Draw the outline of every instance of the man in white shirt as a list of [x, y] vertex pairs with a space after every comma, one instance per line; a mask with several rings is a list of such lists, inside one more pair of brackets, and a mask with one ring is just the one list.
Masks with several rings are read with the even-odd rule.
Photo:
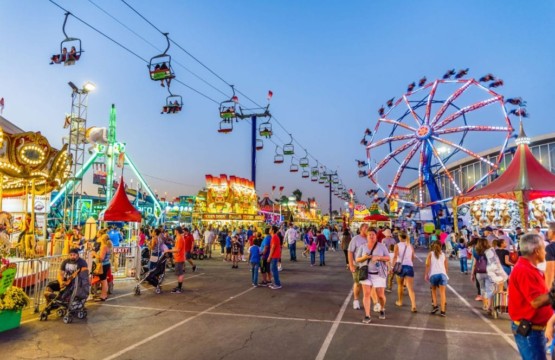
[[204, 247], [205, 255], [207, 258], [211, 258], [212, 252], [212, 245], [215, 239], [215, 235], [210, 225], [205, 231], [204, 234]]
[[288, 245], [290, 253], [290, 261], [296, 262], [297, 261], [296, 256], [296, 244], [298, 237], [298, 233], [296, 229], [294, 228], [293, 224], [290, 224], [290, 226], [285, 233], [284, 238]]
[[353, 237], [349, 244], [348, 251], [348, 258], [349, 268], [352, 274], [353, 278], [353, 293], [354, 297], [353, 304], [353, 308], [356, 310], [361, 309], [359, 299], [361, 290], [361, 286], [358, 280], [358, 268], [355, 263], [355, 255], [361, 246], [367, 245], [367, 234], [368, 224], [364, 223], [359, 227], [360, 234]]

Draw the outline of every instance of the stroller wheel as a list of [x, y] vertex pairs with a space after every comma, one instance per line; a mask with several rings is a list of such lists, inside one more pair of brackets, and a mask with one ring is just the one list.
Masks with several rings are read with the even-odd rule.
[[87, 312], [86, 310], [82, 310], [82, 311], [77, 312], [77, 317], [80, 319], [85, 319], [87, 316]]
[[141, 295], [141, 291], [139, 286], [137, 285], [135, 289], [135, 295], [137, 296]]
[[160, 287], [158, 285], [155, 290], [156, 294], [160, 294], [162, 292]]
[[196, 255], [198, 254], [192, 254], [191, 257], [193, 260], [196, 260], [198, 256]]
[[198, 258], [200, 259], [198, 260], [203, 260], [205, 258], [204, 254], [199, 254]]
[[46, 321], [48, 317], [46, 313], [44, 313], [44, 312], [40, 314], [40, 319], [38, 320], [42, 321]]
[[64, 316], [63, 321], [66, 324], [72, 323], [73, 319], [71, 316], [67, 315], [68, 316]]
[[59, 317], [63, 317], [65, 314], [65, 310], [63, 309], [59, 309], [57, 310], [57, 314]]

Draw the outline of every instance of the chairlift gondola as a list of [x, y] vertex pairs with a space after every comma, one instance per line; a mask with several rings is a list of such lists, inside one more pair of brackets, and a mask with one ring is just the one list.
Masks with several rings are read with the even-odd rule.
[[284, 158], [283, 154], [282, 154], [278, 152], [279, 146], [276, 145], [275, 153], [274, 158], [274, 163], [276, 164], [280, 164], [284, 162]]
[[256, 139], [255, 149], [258, 151], [262, 150], [264, 148], [264, 144], [262, 139]]
[[312, 175], [311, 180], [313, 182], [317, 182], [318, 180], [318, 176], [316, 176]]
[[180, 112], [182, 109], [183, 102], [182, 100], [182, 96], [178, 95], [173, 95], [170, 90], [170, 94], [166, 99], [166, 104], [163, 108], [161, 113], [164, 114], [174, 114]]
[[167, 42], [167, 46], [164, 52], [151, 58], [148, 67], [151, 80], [156, 81], [161, 81], [161, 85], [164, 86], [164, 79], [169, 86], [171, 79], [175, 78], [175, 74], [171, 65], [171, 56], [167, 52], [170, 47], [169, 33], [162, 34], [166, 37]]
[[307, 170], [303, 170], [302, 173], [302, 178], [309, 178], [310, 176], [310, 172]]
[[220, 121], [218, 132], [226, 134], [229, 133], [233, 131], [233, 121], [228, 119], [225, 119]]
[[[64, 34], [65, 38], [60, 44], [60, 52], [51, 56], [51, 60], [50, 64], [59, 64], [63, 63], [67, 66], [74, 65], [80, 58], [83, 51], [81, 45], [81, 40], [77, 38], [69, 37], [66, 32], [65, 29], [68, 17], [72, 14], [70, 12], [66, 12], [62, 30]], [[68, 52], [68, 48], [70, 49]]]
[[326, 179], [321, 177], [318, 179], [318, 183], [320, 184], [324, 184], [325, 180]]
[[332, 178], [332, 182], [333, 184], [337, 184], [339, 183], [339, 179], [338, 175], [333, 175]]
[[292, 135], [290, 134], [289, 133], [291, 141], [283, 146], [283, 154], [286, 155], [292, 155], [295, 153], [294, 148]]
[[271, 125], [270, 120], [269, 120], [265, 122], [264, 122], [259, 125], [259, 135], [264, 137], [266, 138], [270, 138], [273, 134], [272, 127], [272, 123]]
[[299, 171], [299, 167], [298, 164], [294, 163], [294, 159], [292, 156], [291, 161], [290, 169], [289, 171], [293, 173], [295, 173]]
[[219, 106], [219, 110], [220, 118], [225, 119], [235, 119], [237, 115], [236, 114], [236, 107], [238, 102], [238, 98], [235, 94], [234, 86], [232, 85], [231, 84], [231, 88], [233, 92], [232, 97], [228, 100], [222, 101]]
[[305, 150], [305, 156], [299, 159], [299, 166], [303, 168], [305, 168], [309, 166], [309, 163], [308, 154], [306, 150], [307, 149], [303, 149]]

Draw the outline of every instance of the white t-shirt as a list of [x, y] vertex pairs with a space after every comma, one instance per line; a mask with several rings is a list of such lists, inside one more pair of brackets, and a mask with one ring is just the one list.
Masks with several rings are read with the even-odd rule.
[[294, 244], [297, 240], [298, 235], [297, 231], [293, 228], [289, 228], [285, 233], [285, 239], [288, 243], [289, 244]]
[[215, 237], [214, 233], [210, 230], [206, 230], [204, 233], [204, 240], [206, 244], [212, 244], [213, 241]]

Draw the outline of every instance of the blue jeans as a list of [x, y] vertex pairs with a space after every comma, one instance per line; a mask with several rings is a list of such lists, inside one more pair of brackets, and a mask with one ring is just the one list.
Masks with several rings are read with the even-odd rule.
[[315, 263], [315, 254], [317, 253], [313, 252], [310, 252], [310, 261], [313, 266]]
[[468, 272], [468, 258], [466, 257], [458, 259], [460, 260], [460, 268], [461, 272], [465, 272], [464, 273]]
[[288, 245], [290, 253], [290, 260], [295, 261], [296, 261], [296, 243], [293, 243]]
[[511, 268], [510, 266], [506, 266], [502, 265], [502, 267], [506, 274], [509, 275], [511, 274]]
[[517, 333], [516, 334], [516, 329], [519, 327], [513, 323], [511, 325], [512, 329], [518, 349], [523, 360], [540, 360], [546, 359], [546, 340], [545, 335], [543, 331], [531, 330], [529, 335], [525, 337]]
[[271, 263], [270, 266], [274, 283], [277, 286], [281, 286], [281, 283], [279, 278], [278, 263], [279, 259], [271, 259]]
[[323, 247], [319, 250], [320, 258], [320, 265], [324, 264], [325, 262], [325, 247]]
[[251, 274], [252, 282], [254, 285], [258, 285], [258, 276], [260, 265], [260, 263], [251, 263], [251, 268], [252, 272]]

